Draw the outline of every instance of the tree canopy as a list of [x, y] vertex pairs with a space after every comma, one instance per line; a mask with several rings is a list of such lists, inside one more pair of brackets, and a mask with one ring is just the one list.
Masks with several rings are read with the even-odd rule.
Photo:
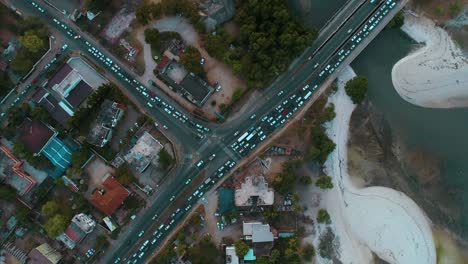
[[50, 218], [45, 222], [44, 227], [49, 237], [54, 239], [62, 233], [63, 233], [68, 223], [68, 222], [67, 218], [63, 215], [59, 214], [56, 214], [56, 215]]
[[317, 34], [316, 30], [309, 30], [299, 24], [289, 12], [288, 7], [286, 2], [282, 0], [275, 0], [269, 1], [267, 5], [262, 1], [250, 0], [245, 1], [239, 1], [234, 19], [240, 29], [239, 39], [235, 39], [220, 28], [218, 28], [210, 34], [206, 35], [205, 42], [205, 46], [210, 55], [222, 60], [232, 66], [234, 72], [242, 76], [246, 79], [249, 86], [255, 88], [263, 88], [274, 77], [286, 70], [291, 60], [303, 51], [307, 46], [311, 45]]
[[317, 217], [317, 222], [320, 223], [325, 223], [329, 224], [331, 221], [330, 216], [327, 211], [328, 210], [323, 209], [319, 209]]
[[331, 177], [326, 175], [322, 175], [316, 182], [316, 186], [322, 189], [329, 189], [333, 188], [332, 178]]
[[43, 49], [45, 45], [44, 40], [39, 37], [33, 30], [27, 30], [24, 35], [20, 37], [20, 43], [29, 51], [33, 53], [36, 53]]
[[354, 104], [360, 104], [366, 98], [368, 86], [368, 81], [366, 77], [361, 76], [357, 76], [347, 82], [345, 86], [346, 93], [349, 95]]
[[240, 257], [238, 258], [243, 258], [243, 256], [245, 256], [249, 250], [249, 247], [244, 241], [240, 240], [239, 240], [234, 243], [236, 255]]
[[46, 217], [50, 217], [54, 215], [60, 211], [60, 206], [56, 201], [52, 200], [50, 200], [42, 206], [42, 212]]
[[202, 58], [200, 52], [193, 46], [187, 46], [181, 56], [180, 59], [181, 64], [183, 64], [188, 70], [201, 77], [204, 78], [205, 74], [205, 72], [200, 62]]

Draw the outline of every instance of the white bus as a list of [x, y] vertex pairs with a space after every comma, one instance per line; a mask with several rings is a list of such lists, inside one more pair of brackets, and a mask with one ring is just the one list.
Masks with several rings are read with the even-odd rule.
[[246, 136], [247, 138], [248, 132], [245, 132], [241, 137], [238, 137], [240, 138], [236, 141], [241, 142]]
[[310, 91], [304, 96], [304, 100], [306, 100], [311, 96], [312, 92]]

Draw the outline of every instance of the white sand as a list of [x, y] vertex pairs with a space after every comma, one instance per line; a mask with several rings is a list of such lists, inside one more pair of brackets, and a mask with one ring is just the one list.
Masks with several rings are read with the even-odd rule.
[[425, 107], [440, 108], [465, 107], [468, 106], [468, 60], [446, 31], [439, 27], [435, 26], [434, 22], [424, 17], [415, 17], [411, 15], [405, 15], [405, 24], [401, 29], [417, 42], [425, 43], [425, 46], [415, 51], [395, 64], [392, 71], [392, 80], [395, 88], [402, 98], [413, 104]]
[[347, 146], [349, 123], [351, 114], [355, 107], [344, 91], [344, 85], [346, 81], [356, 75], [349, 66], [338, 78], [339, 84], [339, 91], [329, 99], [334, 103], [337, 116], [329, 125], [327, 132], [337, 146], [335, 150], [329, 157], [325, 165], [327, 174], [333, 177], [335, 187], [326, 193], [324, 199], [325, 206], [330, 213], [335, 231], [340, 241], [339, 259], [344, 263], [372, 263], [371, 251], [389, 263], [408, 264], [422, 263], [427, 264], [436, 264], [436, 258], [435, 247], [429, 221], [420, 208], [408, 197], [404, 194], [389, 188], [379, 187], [374, 187], [359, 189], [353, 185], [348, 174], [347, 163]]

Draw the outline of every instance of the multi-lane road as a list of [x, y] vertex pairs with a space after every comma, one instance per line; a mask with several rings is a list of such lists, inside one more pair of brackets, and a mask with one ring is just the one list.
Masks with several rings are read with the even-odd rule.
[[[58, 30], [67, 38], [71, 49], [80, 51], [115, 79], [128, 94], [153, 117], [164, 132], [179, 145], [179, 163], [172, 177], [162, 184], [152, 198], [149, 208], [133, 222], [131, 228], [121, 234], [119, 245], [108, 249], [107, 253], [99, 262], [106, 263], [142, 263], [200, 198], [219, 180], [228, 174], [240, 160], [247, 156], [281, 127], [285, 125], [312, 97], [325, 81], [333, 77], [339, 69], [349, 62], [351, 55], [356, 53], [369, 36], [375, 36], [377, 30], [381, 29], [385, 21], [396, 12], [398, 0], [353, 0], [326, 29], [326, 33], [300, 56], [287, 72], [281, 76], [269, 88], [264, 90], [263, 103], [259, 104], [249, 113], [222, 125], [207, 123], [197, 119], [177, 105], [160, 90], [149, 87], [139, 82], [139, 78], [115, 57], [102, 47], [93, 37], [82, 31], [65, 16], [41, 1], [33, 2], [25, 0], [19, 0], [14, 2], [17, 8], [41, 17]], [[198, 186], [192, 179], [203, 173], [205, 178]], [[189, 188], [193, 191], [186, 197], [178, 196]], [[160, 215], [168, 215], [163, 220]]]

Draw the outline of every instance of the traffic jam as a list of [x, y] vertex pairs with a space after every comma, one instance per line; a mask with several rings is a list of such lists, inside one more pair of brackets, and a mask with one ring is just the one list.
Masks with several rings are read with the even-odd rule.
[[[259, 144], [263, 141], [278, 128], [287, 122], [311, 97], [321, 83], [327, 79], [329, 75], [333, 74], [334, 72], [364, 38], [366, 38], [369, 34], [382, 20], [396, 4], [394, 0], [388, 0], [381, 3], [377, 11], [369, 17], [367, 21], [363, 23], [355, 35], [351, 36], [341, 47], [341, 49], [330, 58], [327, 65], [322, 69], [313, 83], [307, 84], [290, 96], [282, 101], [269, 113], [261, 118], [256, 124], [252, 126], [238, 137], [230, 146], [237, 153], [242, 156], [246, 156]], [[283, 96], [284, 91], [280, 91], [277, 95], [278, 97]], [[257, 114], [253, 114], [249, 119], [255, 119]], [[237, 136], [241, 133], [237, 130], [233, 136]]]
[[[135, 79], [133, 79], [127, 74], [110, 58], [105, 56], [102, 51], [99, 50], [90, 43], [82, 38], [81, 35], [77, 34], [64, 23], [57, 19], [53, 18], [54, 23], [70, 37], [76, 41], [80, 41], [87, 46], [87, 50], [92, 56], [101, 61], [104, 66], [114, 74], [131, 86], [145, 98], [147, 107], [152, 108], [156, 107], [160, 108], [164, 108], [164, 113], [168, 115], [172, 119], [194, 128], [201, 134], [211, 131], [209, 129], [189, 119], [189, 118], [178, 111], [170, 104], [166, 102], [159, 97], [152, 91]], [[38, 9], [42, 14], [46, 11], [36, 3], [31, 1], [32, 5]]]

